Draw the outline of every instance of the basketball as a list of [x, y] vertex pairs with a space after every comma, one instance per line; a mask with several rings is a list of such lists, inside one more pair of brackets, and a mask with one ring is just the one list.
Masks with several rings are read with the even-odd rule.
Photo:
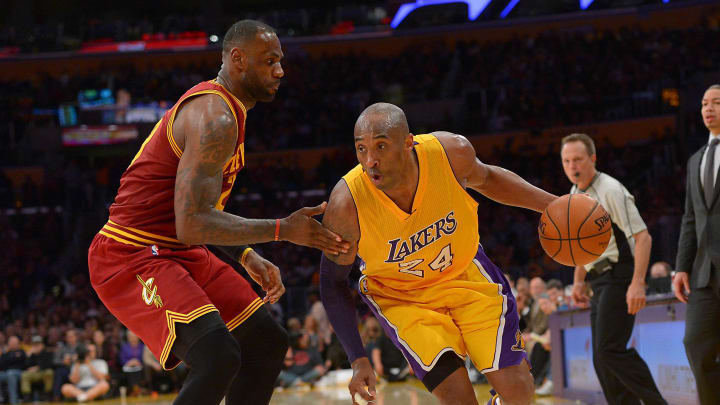
[[568, 194], [557, 199], [550, 204], [542, 214], [538, 228], [540, 243], [544, 250], [551, 258], [560, 263], [569, 266], [579, 266], [587, 264], [598, 258], [607, 248], [611, 235], [611, 225], [610, 216], [599, 202], [585, 194]]

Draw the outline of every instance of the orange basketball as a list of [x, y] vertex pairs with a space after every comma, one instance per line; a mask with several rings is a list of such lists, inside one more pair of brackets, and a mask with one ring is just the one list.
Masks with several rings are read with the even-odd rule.
[[568, 194], [557, 199], [550, 204], [542, 214], [538, 228], [540, 242], [544, 250], [551, 258], [560, 263], [569, 266], [579, 266], [587, 264], [598, 258], [607, 248], [611, 235], [611, 225], [610, 216], [600, 203], [588, 195], [584, 194]]

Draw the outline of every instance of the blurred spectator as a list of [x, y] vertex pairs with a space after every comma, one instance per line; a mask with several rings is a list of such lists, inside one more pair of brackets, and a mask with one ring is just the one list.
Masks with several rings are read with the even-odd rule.
[[[551, 332], [549, 328], [541, 335], [532, 334], [532, 338], [536, 343], [531, 355], [532, 374], [538, 387], [535, 391], [537, 395], [544, 396], [551, 395], [553, 390], [553, 384], [551, 374], [551, 359], [550, 355], [551, 347]], [[542, 297], [539, 301], [539, 305], [542, 312], [548, 317], [558, 309], [558, 298], [552, 298], [550, 292], [553, 290], [561, 293], [563, 289], [561, 284], [556, 280], [549, 280], [548, 297]]]
[[308, 292], [309, 312], [317, 322], [317, 335], [325, 348], [330, 342], [332, 333], [325, 309], [319, 297], [317, 289], [313, 288]]
[[59, 347], [55, 349], [54, 362], [54, 368], [53, 398], [56, 402], [60, 399], [61, 389], [62, 385], [68, 381], [71, 366], [76, 359], [76, 352], [78, 344], [77, 337], [77, 332], [73, 329], [68, 329], [65, 334], [65, 340], [64, 344], [59, 342]]
[[309, 345], [309, 339], [307, 335], [294, 333], [290, 337], [290, 347], [286, 356], [285, 367], [280, 373], [279, 380], [283, 387], [290, 387], [300, 385], [304, 383], [312, 385], [316, 381], [327, 371], [319, 352], [313, 349]]
[[672, 290], [671, 276], [672, 268], [668, 262], [660, 261], [653, 264], [650, 269], [650, 277], [648, 281], [647, 295], [656, 294], [661, 294], [670, 293]]
[[3, 383], [7, 384], [7, 388], [10, 404], [16, 404], [20, 403], [20, 398], [18, 394], [18, 390], [22, 372], [26, 367], [26, 354], [20, 346], [20, 341], [18, 337], [13, 335], [8, 338], [7, 351], [0, 356], [0, 388]]
[[365, 350], [371, 363], [374, 368], [372, 353], [376, 346], [378, 340], [382, 334], [382, 330], [379, 323], [375, 317], [370, 316], [365, 319], [361, 333], [361, 338], [365, 348]]
[[309, 347], [320, 352], [324, 352], [324, 343], [319, 337], [317, 333], [317, 320], [310, 314], [305, 317], [304, 327], [303, 328], [304, 334], [308, 336], [309, 343]]
[[540, 298], [548, 298], [546, 291], [546, 282], [537, 276], [531, 280], [529, 290], [531, 296], [533, 300], [529, 315], [528, 327], [523, 337], [528, 347], [528, 351], [532, 352], [535, 340], [531, 335], [539, 336], [545, 333], [548, 327], [547, 316], [540, 308]]
[[371, 352], [372, 364], [377, 375], [384, 378], [389, 382], [404, 381], [407, 377], [411, 370], [409, 365], [402, 353], [388, 337], [381, 331], [380, 335], [377, 339]]
[[329, 369], [332, 370], [342, 369], [346, 369], [351, 368], [346, 354], [337, 336], [334, 332], [331, 326], [331, 335], [330, 342], [327, 347], [326, 354], [326, 358], [329, 363]]
[[130, 395], [135, 396], [140, 395], [140, 387], [143, 380], [143, 351], [144, 345], [132, 331], [126, 330], [126, 341], [121, 347], [119, 356], [122, 367], [123, 377], [130, 389]]
[[288, 333], [301, 333], [302, 327], [302, 326], [299, 319], [294, 317], [287, 319], [287, 327]]
[[182, 382], [188, 371], [186, 364], [182, 363], [172, 370], [164, 371], [161, 365], [157, 359], [147, 346], [144, 346], [143, 353], [143, 361], [146, 381], [148, 382], [149, 388], [153, 391], [158, 391], [162, 393], [179, 390]]
[[95, 345], [98, 359], [103, 359], [108, 365], [110, 376], [115, 372], [119, 371], [118, 362], [118, 355], [119, 355], [117, 346], [110, 341], [105, 339], [105, 335], [103, 331], [99, 330], [94, 330], [92, 337], [92, 341]]
[[523, 277], [521, 276], [516, 280], [515, 287], [516, 290], [519, 294], [525, 292], [529, 292], [529, 281], [527, 277]]
[[69, 378], [70, 383], [62, 385], [62, 392], [65, 397], [75, 399], [79, 402], [89, 401], [104, 395], [110, 388], [108, 381], [108, 369], [107, 364], [104, 360], [96, 358], [96, 352], [94, 344], [86, 345], [77, 345], [76, 358], [73, 363]]
[[541, 384], [545, 378], [541, 373], [545, 368], [549, 360], [549, 339], [547, 334], [548, 330], [548, 314], [546, 310], [548, 305], [552, 305], [549, 300], [546, 290], [546, 282], [537, 276], [530, 281], [529, 290], [533, 300], [529, 315], [528, 329], [523, 333], [523, 338], [526, 343], [531, 369], [536, 385]]
[[516, 299], [517, 303], [518, 312], [520, 316], [519, 329], [524, 332], [529, 328], [530, 318], [530, 312], [532, 307], [533, 301], [528, 291], [523, 292], [519, 292]]
[[569, 309], [568, 301], [566, 295], [565, 297], [564, 288], [561, 281], [556, 279], [552, 279], [547, 282], [547, 291], [548, 297], [550, 301], [555, 307], [551, 312], [555, 312], [555, 310], [565, 310]]
[[43, 382], [42, 400], [47, 400], [51, 399], [53, 380], [53, 353], [47, 350], [44, 344], [42, 336], [34, 335], [31, 340], [31, 344], [30, 355], [27, 361], [27, 367], [21, 376], [21, 393], [26, 401], [31, 401], [32, 385], [38, 382]]

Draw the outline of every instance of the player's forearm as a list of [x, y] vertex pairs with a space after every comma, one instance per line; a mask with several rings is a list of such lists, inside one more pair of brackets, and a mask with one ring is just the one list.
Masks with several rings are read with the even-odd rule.
[[347, 277], [353, 265], [339, 265], [331, 261], [323, 255], [320, 264], [320, 293], [322, 302], [326, 310], [328, 318], [348, 357], [350, 363], [353, 363], [356, 359], [367, 356], [358, 331], [355, 307], [347, 282]]
[[635, 235], [634, 271], [632, 281], [634, 283], [645, 283], [647, 269], [648, 269], [650, 255], [652, 243], [652, 239], [649, 233], [645, 230]]
[[[271, 219], [249, 219], [223, 212], [213, 208], [201, 213], [187, 214], [176, 214], [176, 231], [179, 242], [189, 245], [197, 245], [208, 244], [234, 246], [268, 242], [274, 240], [276, 221]], [[282, 235], [282, 223], [280, 233]]]
[[541, 213], [549, 204], [558, 197], [530, 184], [515, 173], [497, 166], [487, 165], [488, 171], [485, 181], [482, 185], [474, 188], [479, 192], [489, 198], [502, 204], [520, 207], [536, 211]]
[[574, 273], [574, 282], [575, 284], [584, 283], [587, 273], [587, 271], [584, 266], [576, 266]]

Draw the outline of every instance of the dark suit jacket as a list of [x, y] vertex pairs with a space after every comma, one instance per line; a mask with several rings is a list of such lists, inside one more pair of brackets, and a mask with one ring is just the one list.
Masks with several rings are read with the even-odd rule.
[[718, 197], [720, 193], [720, 187], [716, 187], [713, 203], [708, 207], [706, 203], [700, 179], [700, 163], [707, 144], [690, 157], [687, 166], [687, 180], [685, 204], [685, 210], [682, 221], [676, 264], [676, 270], [690, 273], [690, 289], [702, 288], [708, 286], [711, 270], [711, 263], [720, 270], [720, 202]]

